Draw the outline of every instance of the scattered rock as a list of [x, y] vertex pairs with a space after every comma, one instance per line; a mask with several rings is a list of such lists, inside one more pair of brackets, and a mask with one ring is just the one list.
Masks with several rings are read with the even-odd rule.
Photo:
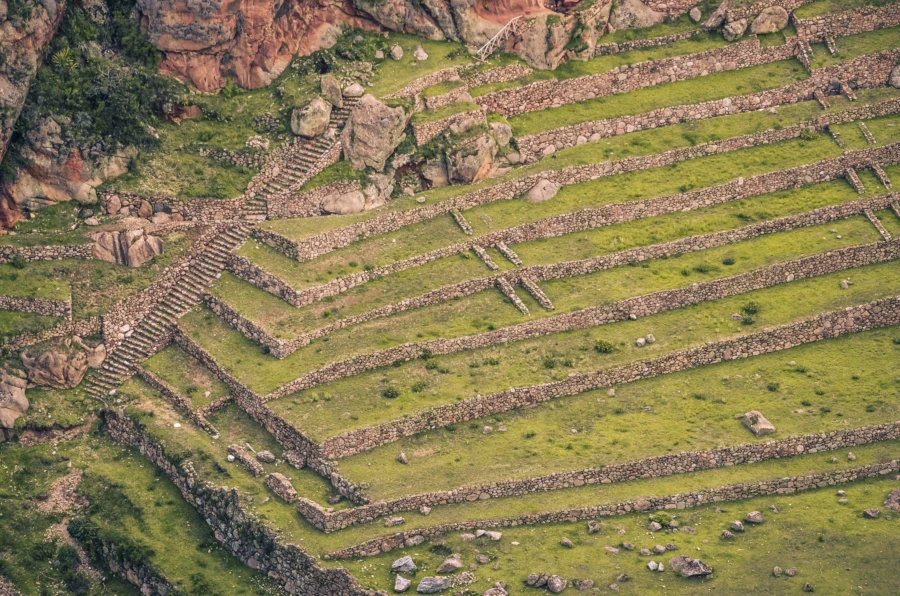
[[877, 519], [880, 515], [880, 510], [876, 508], [871, 508], [863, 510], [863, 517], [870, 519]]
[[646, 335], [644, 339], [645, 339], [646, 343], [650, 344], [655, 343], [656, 339], [654, 335], [653, 334], [650, 334]]
[[730, 527], [732, 531], [739, 532], [743, 532], [744, 530], [744, 526], [742, 522], [737, 520], [731, 522]]
[[698, 559], [693, 559], [687, 556], [681, 555], [670, 559], [669, 564], [672, 569], [686, 578], [696, 577], [708, 575], [713, 572], [713, 568]]
[[803, 587], [803, 592], [805, 592], [809, 593], [814, 592], [814, 589], [811, 583], [805, 583]]
[[475, 559], [477, 563], [483, 565], [489, 563], [491, 559], [487, 555], [480, 553], [476, 555]]
[[403, 58], [404, 52], [402, 48], [398, 45], [395, 45], [390, 48], [390, 54], [391, 58], [398, 61]]
[[782, 567], [776, 566], [773, 568], [773, 572], [772, 572], [774, 577], [781, 577], [783, 573]]
[[429, 57], [427, 53], [422, 46], [417, 46], [414, 51], [413, 56], [417, 61], [426, 61]]
[[651, 551], [649, 549], [643, 548], [645, 549], [640, 549], [639, 554], [639, 555], [644, 556], [649, 556], [651, 555]]
[[317, 97], [304, 107], [293, 110], [290, 124], [292, 132], [296, 135], [308, 138], [314, 138], [324, 134], [328, 128], [331, 116], [332, 106], [333, 105]]
[[757, 511], [752, 511], [744, 516], [744, 521], [749, 522], [755, 524], [760, 524], [764, 522], [764, 518], [761, 512]]
[[629, 577], [626, 573], [622, 573], [616, 577], [616, 581], [619, 583], [623, 583], [629, 581], [630, 579], [630, 575]]
[[383, 60], [385, 57], [385, 55], [383, 51], [379, 49], [378, 51], [377, 49], [374, 55], [375, 59], [379, 60]]
[[421, 534], [419, 535], [411, 536], [404, 541], [404, 545], [407, 547], [411, 547], [416, 546], [421, 544], [425, 542], [425, 537]]
[[493, 531], [486, 531], [484, 535], [487, 537], [492, 541], [498, 541], [502, 538], [502, 534], [501, 532]]
[[411, 584], [410, 580], [405, 578], [398, 574], [395, 579], [394, 587], [394, 591], [399, 593], [404, 592], [409, 588]]
[[599, 532], [601, 526], [599, 522], [592, 520], [588, 522], [587, 530], [588, 528], [588, 534], [593, 534]]
[[654, 553], [658, 554], [662, 554], [666, 552], [666, 547], [662, 545], [655, 545], [652, 549]]
[[605, 551], [612, 554], [620, 552], [619, 551], [619, 549], [615, 547], [607, 545], [604, 548]]
[[406, 452], [400, 452], [398, 456], [397, 457], [397, 461], [402, 464], [408, 464], [408, 459], [405, 453]]
[[759, 436], [774, 433], [776, 429], [773, 424], [758, 411], [753, 410], [737, 417], [748, 428], [756, 435]]
[[594, 586], [594, 581], [590, 579], [584, 580], [574, 580], [573, 585], [577, 590], [582, 591], [591, 590]]
[[417, 567], [410, 555], [407, 555], [396, 560], [392, 563], [391, 570], [396, 573], [410, 573], [416, 571]]
[[453, 573], [462, 568], [463, 564], [459, 553], [454, 553], [443, 561], [441, 565], [437, 568], [436, 573], [443, 574]]
[[617, 592], [619, 591], [619, 586], [615, 583], [611, 583], [613, 584], [609, 584], [608, 588], [610, 591]]
[[651, 571], [657, 571], [658, 567], [659, 567], [658, 563], [652, 560], [647, 564], [647, 568]]
[[638, 347], [642, 347], [646, 345], [646, 338], [642, 337], [635, 340], [635, 345]]
[[625, 542], [621, 544], [622, 548], [628, 551], [633, 551], [635, 547], [632, 543]]
[[736, 537], [735, 536], [731, 531], [725, 530], [721, 533], [721, 538], [727, 540], [732, 540]]
[[853, 452], [849, 452], [847, 456], [848, 461], [854, 461], [858, 458], [857, 457]]
[[359, 82], [354, 82], [344, 89], [343, 93], [344, 97], [362, 97], [365, 93], [365, 89]]
[[547, 581], [547, 587], [549, 591], [555, 594], [561, 593], [564, 589], [565, 590], [569, 581], [556, 575], [551, 575]]
[[665, 545], [665, 549], [668, 551], [673, 551], [678, 550], [678, 548], [676, 544], [672, 543], [669, 543]]
[[557, 195], [561, 187], [556, 183], [546, 179], [542, 179], [531, 188], [527, 194], [527, 201], [530, 203], [541, 203], [551, 199]]
[[574, 546], [573, 542], [568, 538], [567, 537], [563, 537], [560, 542], [560, 544], [564, 547], [569, 548], [573, 548]]
[[431, 594], [438, 593], [449, 588], [451, 584], [450, 578], [440, 577], [424, 577], [417, 586], [417, 593], [424, 594]]
[[789, 577], [793, 577], [797, 574], [797, 570], [794, 566], [789, 568], [785, 570], [785, 575]]
[[424, 505], [420, 507], [419, 511], [421, 515], [426, 516], [430, 514], [432, 510], [430, 507]]
[[275, 456], [269, 451], [264, 450], [256, 453], [257, 460], [263, 463], [274, 463], [276, 460]]
[[497, 582], [493, 587], [484, 592], [483, 596], [508, 596], [508, 593], [505, 588], [505, 585], [501, 585], [502, 582]]
[[780, 6], [773, 6], [763, 10], [756, 18], [753, 22], [750, 28], [752, 34], [765, 34], [780, 31], [786, 27], [788, 23], [789, 17], [787, 10]]
[[651, 521], [648, 525], [647, 527], [649, 531], [653, 532], [657, 532], [662, 530], [662, 525], [659, 523], [655, 521]]
[[883, 504], [886, 508], [892, 511], [900, 512], [900, 489], [893, 489], [888, 495], [886, 499]]
[[384, 520], [384, 527], [392, 527], [402, 525], [405, 521], [403, 517], [396, 516], [398, 517], [389, 517]]
[[702, 18], [702, 11], [697, 7], [693, 7], [689, 12], [689, 17], [694, 23], [698, 23]]

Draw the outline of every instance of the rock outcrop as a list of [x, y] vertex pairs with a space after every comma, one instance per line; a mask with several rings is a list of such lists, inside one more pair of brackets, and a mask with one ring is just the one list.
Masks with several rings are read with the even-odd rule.
[[315, 98], [308, 104], [302, 108], [294, 109], [292, 113], [290, 123], [292, 132], [296, 135], [308, 138], [313, 138], [324, 134], [328, 127], [331, 116], [332, 108], [332, 104], [327, 102], [320, 98]]
[[391, 108], [373, 96], [367, 94], [362, 97], [359, 103], [350, 114], [342, 134], [343, 156], [350, 161], [355, 169], [360, 170], [369, 167], [382, 172], [386, 161], [403, 139], [408, 116], [402, 107]]
[[93, 254], [96, 259], [133, 267], [138, 267], [163, 252], [163, 242], [161, 238], [145, 234], [142, 229], [107, 232], [100, 232], [92, 236], [94, 241]]
[[16, 420], [25, 414], [30, 406], [25, 393], [28, 381], [20, 376], [4, 371], [0, 373], [0, 443], [11, 440]]
[[638, 0], [620, 0], [615, 6], [609, 18], [609, 25], [615, 30], [630, 28], [641, 28], [653, 26], [662, 23], [665, 18], [665, 13], [655, 11], [650, 8]]
[[321, 208], [325, 213], [330, 214], [344, 215], [361, 212], [365, 209], [365, 197], [361, 191], [352, 191], [350, 192], [327, 198], [322, 204]]
[[87, 351], [60, 344], [50, 347], [38, 353], [25, 352], [21, 353], [21, 360], [26, 373], [28, 382], [36, 386], [60, 389], [67, 389], [77, 386], [81, 381], [90, 366]]
[[786, 27], [789, 19], [789, 13], [782, 7], [778, 6], [774, 6], [765, 9], [758, 15], [751, 25], [751, 32], [755, 34], [765, 34], [780, 31]]
[[496, 141], [489, 135], [485, 133], [454, 147], [447, 152], [447, 162], [449, 179], [452, 184], [466, 185], [482, 180], [490, 174], [498, 149]]

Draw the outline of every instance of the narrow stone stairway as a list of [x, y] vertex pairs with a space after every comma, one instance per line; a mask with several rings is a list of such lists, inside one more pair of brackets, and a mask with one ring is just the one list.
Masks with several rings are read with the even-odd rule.
[[359, 98], [344, 98], [344, 107], [332, 110], [328, 131], [322, 136], [309, 140], [298, 140], [281, 165], [278, 173], [268, 180], [262, 188], [248, 199], [243, 208], [243, 218], [248, 221], [264, 221], [268, 216], [267, 201], [270, 197], [295, 191], [317, 173], [314, 169], [315, 165], [324, 154], [333, 147], [345, 125], [351, 111], [359, 102]]
[[122, 342], [111, 351], [100, 368], [89, 372], [85, 380], [85, 390], [92, 397], [103, 399], [115, 392], [116, 388], [135, 374], [134, 364], [147, 358], [161, 347], [160, 342], [169, 335], [177, 318], [183, 315], [200, 302], [206, 287], [219, 276], [225, 265], [228, 253], [245, 240], [251, 229], [245, 223], [238, 223], [232, 227], [224, 229], [205, 249], [192, 259], [187, 273], [180, 278], [164, 298], [156, 304]]

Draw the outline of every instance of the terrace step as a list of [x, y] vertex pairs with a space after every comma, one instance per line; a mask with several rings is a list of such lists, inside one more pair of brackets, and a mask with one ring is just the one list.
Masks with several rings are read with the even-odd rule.
[[471, 248], [476, 254], [485, 264], [490, 270], [494, 271], [499, 270], [499, 267], [487, 253], [485, 249], [481, 246], [476, 245]]
[[812, 49], [807, 40], [802, 38], [797, 40], [797, 51], [796, 56], [809, 74], [813, 71], [811, 63], [813, 54]]
[[501, 276], [497, 278], [496, 284], [498, 288], [507, 298], [511, 300], [518, 310], [525, 315], [529, 315], [530, 313], [527, 307], [516, 294], [514, 289], [510, 283], [505, 279], [507, 278]]
[[853, 168], [848, 168], [846, 171], [846, 177], [850, 183], [859, 194], [865, 194], [866, 190], [864, 185]]
[[830, 106], [824, 93], [820, 90], [816, 90], [814, 93], [815, 98], [823, 109], [828, 109]]
[[834, 141], [837, 146], [843, 149], [846, 147], [841, 138], [841, 134], [832, 128], [833, 127], [828, 126], [827, 129], [830, 135]]
[[453, 209], [449, 212], [457, 224], [462, 230], [466, 235], [473, 235], [473, 230], [471, 226], [461, 212], [457, 209]]
[[866, 209], [863, 213], [878, 231], [882, 237], [886, 241], [890, 241], [892, 237], [879, 219], [875, 215], [871, 210]]
[[841, 92], [849, 101], [856, 101], [857, 97], [855, 93], [849, 86], [845, 81], [839, 81]]
[[827, 49], [831, 55], [837, 55], [837, 51], [834, 38], [830, 37], [825, 37], [824, 40]]
[[544, 308], [551, 311], [556, 309], [550, 300], [537, 284], [527, 276], [523, 276], [520, 280], [521, 284], [532, 297]]
[[876, 141], [873, 135], [865, 123], [866, 122], [859, 121], [858, 125], [862, 133], [866, 140], [869, 145], [875, 145]]
[[495, 244], [498, 251], [511, 262], [518, 267], [522, 266], [523, 264], [521, 260], [517, 254], [502, 241]]

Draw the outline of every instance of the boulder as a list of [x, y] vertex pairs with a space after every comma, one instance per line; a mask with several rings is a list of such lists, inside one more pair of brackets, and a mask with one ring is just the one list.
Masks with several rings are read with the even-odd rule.
[[51, 347], [34, 355], [26, 351], [21, 354], [21, 359], [28, 380], [31, 384], [39, 386], [60, 389], [65, 389], [77, 386], [81, 381], [88, 369], [88, 358], [85, 351], [60, 345]]
[[308, 138], [313, 138], [323, 135], [328, 128], [331, 116], [332, 105], [320, 98], [316, 98], [302, 108], [294, 109], [291, 116], [291, 130], [296, 135]]
[[423, 61], [427, 60], [429, 56], [422, 46], [417, 46], [414, 51], [413, 56], [417, 61]]
[[451, 584], [450, 578], [442, 577], [426, 577], [422, 579], [417, 587], [417, 593], [422, 594], [431, 594], [438, 593], [447, 589], [450, 588]]
[[738, 417], [741, 422], [756, 435], [759, 436], [774, 433], [776, 429], [772, 423], [765, 418], [759, 411], [750, 411]]
[[274, 463], [276, 459], [273, 453], [269, 451], [264, 450], [256, 453], [257, 460], [263, 463]]
[[896, 88], [900, 88], [900, 65], [893, 68], [890, 74], [889, 81], [890, 86]]
[[699, 23], [702, 18], [702, 14], [701, 10], [697, 7], [693, 7], [689, 12], [689, 18], [695, 23]]
[[446, 558], [436, 570], [437, 573], [442, 574], [446, 574], [453, 573], [462, 568], [463, 564], [460, 553], [455, 553]]
[[546, 179], [542, 179], [529, 190], [526, 196], [529, 203], [541, 203], [551, 199], [557, 195], [561, 187], [556, 183]]
[[508, 146], [512, 138], [512, 131], [509, 124], [501, 122], [494, 122], [490, 124], [491, 132], [498, 145], [502, 147]]
[[365, 94], [365, 90], [363, 86], [359, 82], [354, 82], [344, 89], [343, 96], [352, 98], [361, 97]]
[[499, 582], [492, 587], [484, 592], [483, 596], [508, 596], [508, 593], [504, 586]]
[[407, 555], [396, 560], [392, 563], [391, 570], [396, 573], [410, 573], [416, 571], [417, 567], [410, 555]]
[[568, 580], [559, 576], [555, 575], [551, 575], [547, 581], [547, 589], [551, 592], [555, 594], [563, 592], [566, 588], [568, 584]]
[[138, 267], [163, 253], [163, 242], [161, 238], [145, 234], [142, 229], [121, 231], [101, 232], [91, 235], [94, 242], [92, 251], [95, 259], [125, 265], [131, 267]]
[[265, 480], [266, 486], [287, 503], [293, 503], [298, 499], [298, 494], [292, 485], [290, 479], [280, 473], [275, 472], [268, 475]]
[[710, 30], [720, 28], [725, 20], [728, 9], [730, 8], [728, 0], [722, 1], [716, 9], [716, 10], [712, 12], [708, 18], [703, 24], [704, 29]]
[[730, 522], [730, 527], [732, 531], [739, 532], [743, 532], [744, 530], [744, 526], [742, 522], [738, 520], [737, 520]]
[[355, 169], [360, 170], [370, 167], [378, 171], [382, 171], [388, 158], [404, 138], [404, 130], [407, 124], [408, 116], [402, 107], [391, 108], [370, 94], [366, 94], [351, 112], [343, 131], [341, 139], [345, 158], [350, 161]]
[[672, 569], [686, 578], [696, 577], [708, 575], [713, 572], [713, 568], [698, 559], [693, 559], [687, 556], [681, 555], [670, 559], [669, 564]]
[[431, 188], [437, 188], [449, 185], [449, 175], [446, 163], [442, 157], [438, 157], [426, 161], [422, 171], [422, 177], [429, 182]]
[[863, 517], [870, 519], [877, 519], [880, 515], [880, 510], [876, 508], [871, 508], [863, 510]]
[[29, 408], [29, 403], [26, 397], [25, 390], [27, 386], [27, 380], [11, 373], [4, 371], [0, 373], [0, 443], [11, 440], [12, 438], [15, 421], [26, 413]]
[[340, 84], [334, 76], [330, 74], [322, 76], [320, 83], [322, 93], [331, 105], [336, 108], [341, 108], [344, 106], [343, 95]]
[[398, 61], [402, 59], [404, 55], [403, 49], [399, 45], [395, 45], [390, 48], [390, 55], [394, 60]]
[[362, 212], [365, 208], [365, 195], [360, 191], [356, 190], [341, 194], [327, 197], [320, 206], [325, 213], [342, 215]]
[[750, 27], [752, 33], [757, 34], [763, 34], [772, 33], [780, 31], [786, 27], [788, 23], [789, 17], [787, 10], [780, 6], [773, 6], [765, 9], [756, 17]]
[[760, 511], [752, 511], [744, 516], [744, 521], [755, 524], [760, 524], [764, 522], [764, 518]]
[[886, 508], [892, 511], [900, 512], [900, 489], [893, 489], [889, 494], [887, 498], [883, 504]]
[[723, 29], [723, 36], [728, 41], [735, 41], [742, 37], [748, 26], [748, 22], [745, 18], [727, 23]]
[[399, 575], [395, 577], [394, 591], [398, 593], [404, 592], [411, 586], [411, 581]]
[[489, 134], [483, 134], [451, 147], [446, 154], [449, 180], [452, 184], [467, 185], [480, 181], [488, 177], [494, 164], [498, 149], [497, 144]]
[[615, 30], [630, 28], [643, 28], [661, 24], [664, 20], [666, 16], [664, 12], [656, 12], [638, 0], [621, 0], [615, 4], [609, 19], [609, 25]]

